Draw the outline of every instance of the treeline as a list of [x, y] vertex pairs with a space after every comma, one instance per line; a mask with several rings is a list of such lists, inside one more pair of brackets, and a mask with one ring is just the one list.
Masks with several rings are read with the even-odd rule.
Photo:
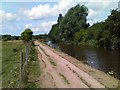
[[5, 35], [0, 35], [1, 38], [0, 39], [4, 41], [13, 40], [19, 40], [19, 37], [21, 36], [12, 36], [9, 34], [10, 35], [7, 34]]
[[86, 6], [82, 5], [75, 5], [77, 6], [73, 7], [69, 10], [68, 11], [67, 13], [63, 18], [62, 14], [59, 14], [58, 21], [58, 23], [52, 26], [52, 28], [49, 33], [49, 36], [53, 42], [62, 42], [70, 44], [74, 44], [81, 45], [91, 46], [107, 48], [118, 49], [120, 45], [120, 12], [116, 10], [112, 10], [111, 13], [105, 21], [96, 23], [91, 26], [89, 26], [89, 23], [86, 23], [87, 21], [86, 17], [88, 16], [88, 8]]
[[[9, 34], [10, 35], [7, 34], [5, 35], [0, 35], [0, 40], [6, 41], [11, 40], [22, 40], [21, 36], [13, 36]], [[48, 35], [46, 34], [40, 34], [38, 35], [32, 35], [32, 39], [37, 39], [46, 40]]]
[[47, 34], [41, 34], [37, 35], [33, 35], [33, 39], [38, 39], [43, 40], [47, 40], [48, 36]]

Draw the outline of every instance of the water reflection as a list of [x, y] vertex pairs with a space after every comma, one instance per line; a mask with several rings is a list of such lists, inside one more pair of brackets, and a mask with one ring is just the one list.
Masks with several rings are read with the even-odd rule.
[[98, 69], [102, 69], [100, 67], [102, 66], [99, 66], [103, 63], [101, 62], [100, 62], [97, 56], [95, 51], [87, 50], [84, 51], [87, 62], [90, 66], [92, 66]]

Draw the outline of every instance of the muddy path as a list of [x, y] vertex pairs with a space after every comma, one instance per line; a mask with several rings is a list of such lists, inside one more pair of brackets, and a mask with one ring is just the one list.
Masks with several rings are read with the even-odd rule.
[[88, 89], [93, 88], [105, 88], [104, 86], [91, 76], [82, 70], [81, 70], [73, 64], [71, 63], [67, 60], [61, 56], [56, 53], [52, 50], [46, 45], [37, 41], [35, 41], [36, 46], [38, 53], [38, 57], [40, 61], [41, 74], [39, 78], [38, 76], [39, 82], [36, 82], [43, 88], [90, 88]]

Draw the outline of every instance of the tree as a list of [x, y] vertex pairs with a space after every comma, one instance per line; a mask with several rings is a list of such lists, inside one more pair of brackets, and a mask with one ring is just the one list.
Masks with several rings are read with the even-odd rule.
[[63, 17], [62, 14], [59, 14], [58, 21], [57, 19], [58, 25], [59, 25], [62, 18]]
[[85, 31], [86, 30], [82, 29], [80, 31], [75, 33], [74, 36], [74, 41], [76, 44], [80, 42], [82, 39], [83, 41], [83, 37], [85, 33]]
[[21, 33], [21, 38], [24, 42], [28, 42], [28, 41], [32, 40], [32, 35], [33, 33], [31, 29], [25, 29], [25, 31]]
[[72, 41], [75, 33], [78, 32], [79, 32], [80, 29], [85, 29], [90, 25], [86, 23], [87, 19], [86, 18], [88, 14], [88, 8], [86, 6], [82, 5], [78, 5], [80, 4], [76, 5], [77, 6], [70, 8], [72, 9], [69, 9], [66, 15], [61, 19], [60, 28], [60, 32], [59, 36], [61, 37], [59, 37], [63, 42], [63, 40], [66, 41]]
[[111, 15], [109, 15], [105, 22], [104, 27], [105, 30], [109, 30], [112, 34], [116, 34], [114, 35], [120, 37], [120, 12], [116, 10], [112, 10], [111, 13]]
[[51, 38], [52, 42], [57, 42], [59, 38], [58, 39], [59, 29], [59, 25], [58, 24], [54, 24], [51, 29], [49, 33], [49, 37]]
[[107, 48], [119, 49], [120, 47], [120, 12], [116, 10], [112, 10], [111, 12], [111, 16], [110, 14], [107, 19], [101, 22], [98, 22], [89, 27], [89, 23], [85, 23], [87, 22], [88, 9], [86, 6], [78, 4], [70, 9], [68, 11], [64, 17], [63, 18], [62, 14], [59, 14], [58, 21], [58, 23], [52, 26], [52, 30], [51, 28], [49, 35], [52, 39], [54, 41], [61, 41], [65, 43], [80, 44], [84, 45], [88, 45], [100, 47]]
[[11, 37], [13, 36], [9, 35], [5, 34], [7, 35], [2, 35], [2, 39], [5, 41], [11, 40]]
[[[104, 24], [104, 30], [109, 30], [107, 31], [111, 34], [110, 37], [111, 40], [109, 40], [111, 47], [114, 47], [114, 49], [117, 48], [117, 49], [120, 48], [120, 12], [116, 10], [112, 10], [111, 13], [111, 15], [109, 15]], [[106, 37], [106, 36], [107, 35], [103, 36]]]
[[84, 29], [88, 28], [89, 24], [85, 22], [88, 20], [86, 18], [88, 14], [88, 8], [85, 6], [83, 5], [79, 5], [79, 4], [75, 6], [68, 10], [67, 14], [63, 17], [62, 14], [61, 15], [60, 13], [57, 21], [58, 23], [52, 26], [52, 28], [49, 33], [49, 35], [52, 40], [52, 41], [56, 42], [60, 41], [58, 42], [62, 41], [63, 42], [68, 42], [68, 43], [72, 41], [73, 41], [74, 37], [74, 35], [77, 31], [78, 33], [80, 29]]

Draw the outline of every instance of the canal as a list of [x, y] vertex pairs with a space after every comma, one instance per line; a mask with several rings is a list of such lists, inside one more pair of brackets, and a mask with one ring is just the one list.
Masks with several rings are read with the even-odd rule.
[[92, 67], [105, 72], [106, 73], [112, 72], [114, 73], [114, 77], [116, 77], [120, 79], [119, 75], [118, 77], [118, 72], [120, 64], [118, 61], [119, 57], [118, 59], [118, 51], [114, 50], [110, 50], [102, 48], [91, 47], [83, 46], [73, 45], [63, 44], [63, 43], [58, 45], [54, 43], [51, 43], [50, 41], [48, 42], [47, 43], [47, 44], [54, 48], [58, 48], [63, 52], [68, 54], [82, 62], [91, 66]]

